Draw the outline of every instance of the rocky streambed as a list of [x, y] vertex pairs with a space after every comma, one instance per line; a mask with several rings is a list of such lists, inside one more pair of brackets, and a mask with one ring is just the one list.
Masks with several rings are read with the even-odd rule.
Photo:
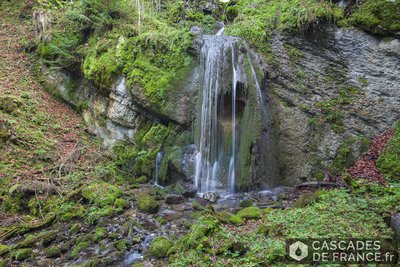
[[[211, 210], [216, 212], [217, 216], [223, 216], [227, 218], [239, 210], [247, 207], [256, 206], [261, 208], [282, 209], [294, 205], [303, 205], [308, 199], [295, 202], [299, 195], [311, 188], [297, 189], [293, 187], [280, 187], [270, 190], [256, 192], [232, 194], [216, 193], [196, 194], [188, 183], [163, 188], [150, 184], [142, 185], [138, 188], [121, 188], [102, 182], [85, 185], [73, 193], [69, 201], [65, 201], [57, 214], [48, 213], [44, 221], [51, 215], [55, 217], [39, 227], [35, 226], [37, 222], [31, 222], [30, 227], [22, 223], [20, 228], [10, 227], [15, 232], [3, 237], [0, 253], [4, 258], [2, 262], [3, 266], [24, 264], [30, 266], [130, 266], [136, 263], [145, 263], [149, 266], [163, 266], [167, 263], [162, 259], [177, 240], [185, 234], [205, 210]], [[312, 194], [306, 198], [313, 198]]]

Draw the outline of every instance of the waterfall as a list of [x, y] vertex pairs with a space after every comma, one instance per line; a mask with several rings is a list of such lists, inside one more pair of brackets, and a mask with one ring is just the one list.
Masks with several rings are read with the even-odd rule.
[[235, 167], [236, 145], [236, 89], [238, 80], [237, 70], [235, 60], [234, 46], [231, 46], [232, 56], [232, 111], [232, 152], [230, 160], [229, 169], [229, 176], [228, 185], [230, 192], [234, 192], [235, 188]]
[[156, 156], [156, 161], [155, 178], [155, 183], [154, 185], [159, 187], [163, 187], [160, 185], [159, 184], [158, 177], [160, 164], [163, 158], [163, 156], [162, 152], [158, 152]]
[[194, 126], [194, 139], [197, 151], [195, 158], [194, 184], [202, 194], [212, 191], [223, 193], [233, 193], [237, 190], [248, 190], [258, 187], [273, 184], [276, 178], [274, 151], [272, 124], [264, 76], [265, 68], [261, 58], [256, 55], [244, 41], [239, 38], [224, 35], [223, 27], [214, 35], [206, 35], [202, 37], [202, 44], [200, 52], [200, 63], [198, 85], [198, 93]]
[[[237, 67], [237, 56], [235, 53], [235, 49], [238, 39], [233, 37], [227, 37], [222, 35], [224, 30], [222, 27], [216, 35], [203, 37], [204, 42], [201, 51], [201, 58], [203, 69], [202, 85], [200, 95], [201, 105], [197, 113], [201, 115], [197, 122], [197, 126], [200, 132], [197, 144], [198, 152], [196, 156], [195, 175], [195, 184], [201, 192], [221, 190], [233, 192], [235, 188], [236, 148], [237, 144], [236, 139], [236, 116], [237, 86], [239, 74], [239, 70]], [[231, 94], [231, 104], [224, 106], [224, 96]], [[225, 135], [230, 135], [230, 146], [225, 145], [223, 141]], [[230, 111], [231, 116], [228, 120], [222, 116]], [[232, 61], [228, 64], [227, 60], [229, 53]], [[225, 77], [233, 77], [230, 81]]]

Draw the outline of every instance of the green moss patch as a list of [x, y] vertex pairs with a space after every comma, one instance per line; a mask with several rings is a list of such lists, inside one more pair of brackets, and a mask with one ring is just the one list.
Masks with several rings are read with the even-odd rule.
[[396, 127], [395, 132], [392, 138], [388, 143], [383, 153], [377, 161], [377, 166], [384, 176], [388, 181], [399, 182], [400, 180], [400, 123], [398, 123]]
[[172, 242], [170, 241], [165, 237], [157, 237], [151, 242], [149, 250], [152, 256], [156, 257], [157, 258], [162, 258], [166, 256], [168, 252], [172, 245]]
[[250, 219], [257, 219], [261, 218], [262, 214], [262, 212], [260, 208], [256, 207], [248, 207], [241, 210], [237, 213], [237, 217], [238, 216], [242, 218], [247, 220]]
[[26, 248], [24, 249], [20, 249], [15, 251], [11, 253], [11, 258], [12, 258], [19, 261], [26, 259], [30, 257], [33, 251], [31, 248]]
[[122, 190], [117, 187], [113, 185], [103, 182], [95, 182], [90, 184], [83, 187], [82, 192], [82, 196], [86, 199], [90, 201], [92, 203], [98, 204], [101, 206], [109, 205], [113, 204], [115, 199], [116, 199], [122, 195]]
[[80, 252], [88, 248], [89, 248], [90, 244], [89, 242], [82, 242], [78, 244], [74, 247], [74, 248], [71, 253], [71, 257], [76, 258], [78, 257]]
[[159, 208], [159, 204], [157, 200], [156, 201], [154, 197], [147, 195], [140, 195], [137, 200], [138, 208], [142, 211], [146, 212], [153, 213], [157, 212]]
[[375, 0], [365, 0], [356, 5], [352, 14], [347, 19], [343, 21], [343, 25], [347, 23], [357, 26], [374, 33], [381, 34], [387, 34], [387, 32], [395, 32], [400, 31], [400, 2], [396, 0], [397, 1]]

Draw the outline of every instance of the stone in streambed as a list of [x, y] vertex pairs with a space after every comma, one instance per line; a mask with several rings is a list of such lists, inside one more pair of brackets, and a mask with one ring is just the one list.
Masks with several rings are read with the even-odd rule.
[[168, 194], [165, 199], [165, 202], [168, 204], [180, 204], [184, 202], [185, 200], [182, 195], [176, 194]]
[[103, 182], [97, 182], [89, 184], [83, 187], [82, 192], [82, 196], [86, 199], [93, 203], [103, 206], [112, 205], [116, 199], [122, 195], [122, 190], [117, 187], [113, 185]]
[[172, 245], [171, 241], [170, 241], [165, 237], [156, 237], [152, 242], [149, 249], [150, 249], [150, 251], [151, 255], [157, 258], [162, 258], [166, 256], [168, 252]]
[[54, 245], [49, 247], [45, 250], [45, 252], [46, 256], [50, 258], [54, 258], [59, 256], [61, 253], [61, 249]]
[[12, 251], [11, 258], [16, 260], [19, 261], [26, 259], [30, 257], [33, 251], [31, 248], [27, 248], [23, 249], [20, 249], [13, 252]]
[[150, 213], [155, 213], [158, 211], [159, 207], [160, 206], [158, 202], [154, 197], [147, 195], [140, 195], [137, 200], [138, 208], [142, 211]]
[[218, 193], [214, 192], [208, 192], [204, 194], [203, 197], [205, 199], [213, 203], [216, 203], [220, 197]]
[[175, 187], [175, 190], [180, 194], [184, 196], [184, 197], [191, 198], [195, 197], [198, 190], [197, 187], [189, 183], [182, 181], [178, 181]]

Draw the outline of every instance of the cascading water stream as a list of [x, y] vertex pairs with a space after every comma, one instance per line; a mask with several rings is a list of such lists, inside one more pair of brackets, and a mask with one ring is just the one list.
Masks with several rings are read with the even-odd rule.
[[[199, 126], [200, 136], [197, 144], [198, 152], [196, 156], [195, 175], [195, 184], [201, 192], [221, 190], [233, 192], [235, 187], [236, 136], [236, 100], [238, 76], [238, 71], [235, 52], [235, 45], [238, 39], [231, 37], [226, 37], [222, 35], [225, 28], [221, 28], [215, 36], [203, 36], [204, 43], [201, 51], [202, 59], [202, 63], [204, 67], [201, 103], [201, 116]], [[225, 75], [232, 75], [232, 79], [230, 87], [232, 98], [232, 104], [225, 107], [222, 99], [224, 94], [223, 89], [226, 88], [226, 84], [222, 84], [225, 80]], [[229, 123], [231, 130], [231, 145], [228, 149], [221, 144], [221, 135], [227, 134], [222, 123]], [[220, 122], [219, 117], [227, 108], [231, 108], [231, 121], [227, 122]], [[224, 64], [226, 56], [229, 52], [231, 53], [232, 67], [227, 72]], [[229, 166], [224, 166], [224, 160], [229, 157]], [[226, 186], [222, 186], [223, 182]]]
[[236, 95], [237, 81], [238, 83], [237, 76], [237, 69], [235, 61], [235, 57], [234, 48], [232, 44], [231, 48], [232, 52], [232, 106], [232, 152], [229, 167], [229, 176], [228, 185], [230, 192], [234, 192], [235, 188], [235, 169], [236, 143]]
[[159, 184], [159, 182], [158, 178], [159, 179], [158, 175], [159, 177], [159, 172], [160, 164], [163, 158], [163, 156], [162, 152], [158, 152], [160, 153], [157, 153], [156, 158], [156, 162], [155, 177], [155, 181], [154, 185], [159, 187], [163, 187]]

